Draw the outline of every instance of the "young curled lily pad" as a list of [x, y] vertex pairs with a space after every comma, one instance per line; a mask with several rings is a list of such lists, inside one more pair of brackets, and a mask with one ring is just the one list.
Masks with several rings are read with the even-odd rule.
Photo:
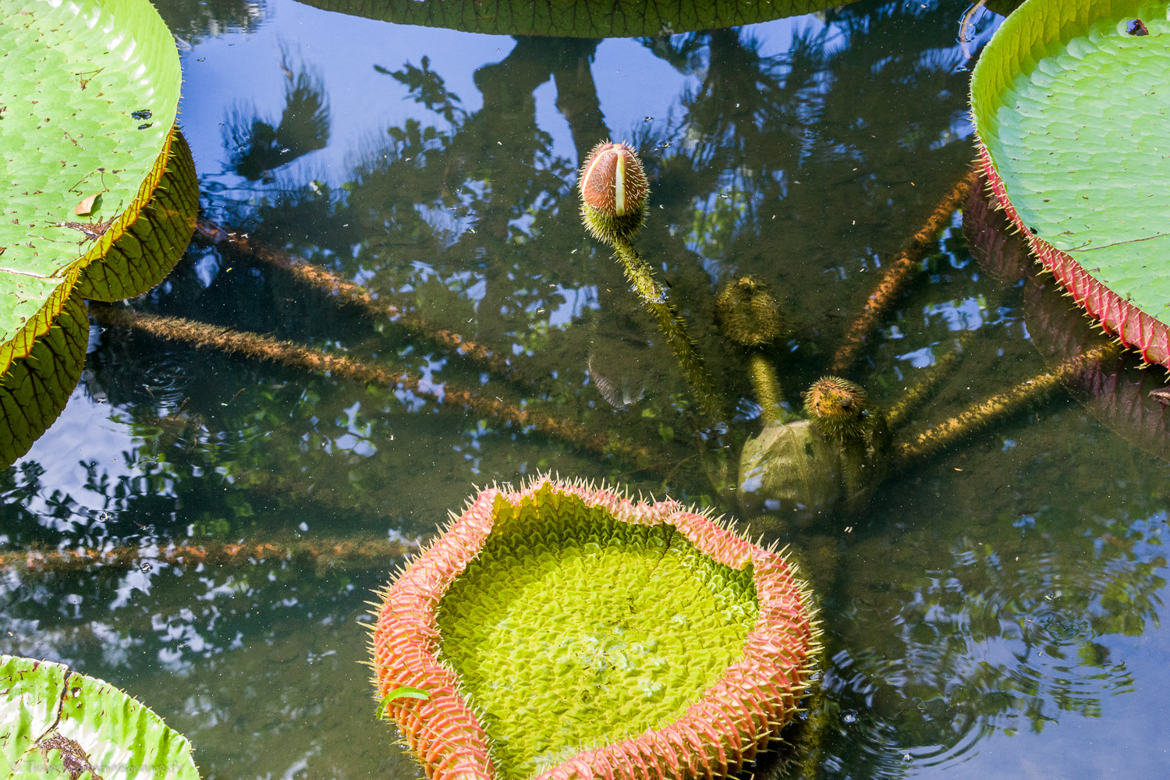
[[[485, 489], [449, 528], [383, 592], [371, 649], [380, 710], [394, 720], [431, 778], [724, 777], [737, 770], [792, 717], [809, 683], [819, 651], [819, 630], [809, 595], [784, 556], [754, 545], [708, 517], [671, 502], [636, 502], [609, 488], [540, 479], [520, 490]], [[394, 695], [401, 690], [420, 691], [424, 696]]]
[[1170, 207], [1170, 95], [1164, 76], [1170, 69], [1170, 26], [1166, 3], [1137, 0], [1029, 0], [1010, 15], [983, 53], [972, 79], [972, 104], [986, 174], [998, 200], [1018, 228], [1025, 233], [1034, 253], [1081, 307], [1126, 344], [1139, 350], [1145, 361], [1170, 366], [1170, 267], [1166, 263], [1170, 239], [1165, 223]]
[[111, 684], [73, 671], [61, 664], [0, 654], [0, 778], [86, 777], [128, 777], [164, 780], [197, 780], [199, 776], [188, 739], [167, 727], [155, 713]]

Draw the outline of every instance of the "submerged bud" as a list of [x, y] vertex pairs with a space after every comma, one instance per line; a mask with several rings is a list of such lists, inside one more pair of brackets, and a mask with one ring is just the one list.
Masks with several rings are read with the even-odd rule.
[[827, 436], [843, 440], [861, 440], [864, 436], [870, 411], [867, 393], [860, 385], [838, 377], [829, 376], [822, 378], [812, 385], [804, 396], [804, 411], [819, 431]]
[[716, 311], [721, 331], [724, 337], [742, 346], [751, 347], [763, 346], [775, 340], [784, 330], [779, 304], [766, 282], [749, 275], [728, 283], [719, 293], [716, 300]]
[[630, 240], [643, 223], [649, 187], [643, 167], [635, 152], [628, 145], [605, 142], [595, 146], [581, 170], [579, 184], [582, 203], [582, 217], [587, 230], [597, 238], [611, 243], [616, 238]]

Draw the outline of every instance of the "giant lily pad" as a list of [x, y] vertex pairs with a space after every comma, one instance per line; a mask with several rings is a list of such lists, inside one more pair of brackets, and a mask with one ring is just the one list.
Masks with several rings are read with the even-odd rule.
[[808, 685], [817, 650], [818, 631], [808, 596], [788, 561], [674, 502], [637, 503], [609, 489], [539, 480], [519, 491], [487, 490], [384, 593], [373, 638], [374, 681], [385, 712], [393, 718], [432, 778], [630, 777], [720, 777], [734, 771], [789, 720]]
[[[1067, 306], [1061, 296], [1054, 294], [1051, 277], [1033, 274], [1026, 244], [1020, 235], [1007, 232], [1010, 225], [1003, 212], [992, 209], [988, 192], [975, 187], [964, 207], [963, 226], [972, 254], [982, 269], [1005, 283], [1024, 285], [1022, 308], [1025, 323], [1033, 344], [1051, 368], [1100, 345], [1102, 336], [1095, 333], [1077, 309]], [[1153, 456], [1170, 462], [1170, 412], [1166, 411], [1167, 395], [1160, 373], [1138, 370], [1130, 356], [1120, 353], [1087, 364], [1079, 371], [1066, 375], [1064, 383], [1074, 397], [1104, 425], [1136, 447]]]
[[88, 342], [89, 324], [83, 298], [107, 301], [138, 295], [154, 287], [173, 267], [188, 244], [193, 231], [198, 205], [198, 186], [191, 152], [183, 136], [175, 131], [164, 176], [143, 211], [101, 259], [85, 267], [47, 333], [36, 338], [28, 355], [14, 359], [0, 379], [0, 469], [20, 458], [57, 417], [64, 408], [82, 372]]
[[1008, 17], [983, 54], [972, 79], [972, 102], [984, 166], [995, 195], [1019, 229], [1025, 232], [1033, 251], [1078, 303], [1104, 327], [1141, 352], [1145, 361], [1170, 366], [1170, 268], [1170, 234], [1165, 225], [1170, 208], [1170, 90], [1164, 81], [1170, 69], [1170, 23], [1167, 3], [1114, 0], [1029, 0]]
[[651, 36], [749, 24], [818, 11], [847, 4], [854, 0], [699, 0], [695, 2], [666, 4], [645, 0], [553, 0], [543, 3], [520, 0], [485, 2], [481, 0], [300, 0], [322, 9], [396, 23], [441, 27], [486, 34], [598, 37]]
[[171, 729], [152, 711], [111, 684], [73, 671], [61, 664], [0, 654], [0, 777], [25, 779], [53, 777], [90, 778], [130, 777], [187, 780], [199, 777], [187, 739]]
[[80, 374], [87, 331], [81, 297], [111, 300], [145, 293], [171, 270], [190, 238], [197, 208], [197, 187], [191, 153], [175, 127], [181, 73], [173, 40], [148, 0], [84, 0], [74, 3], [35, 2], [0, 17], [0, 180], [5, 188], [0, 215], [0, 467], [19, 456], [61, 411]]

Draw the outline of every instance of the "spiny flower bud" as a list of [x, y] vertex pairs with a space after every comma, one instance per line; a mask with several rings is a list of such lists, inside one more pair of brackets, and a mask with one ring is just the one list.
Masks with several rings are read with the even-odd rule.
[[605, 142], [595, 146], [581, 169], [579, 184], [582, 203], [581, 210], [583, 221], [588, 231], [598, 239], [611, 243], [616, 239], [630, 240], [643, 223], [649, 187], [643, 167], [635, 152], [626, 144]]
[[756, 347], [771, 343], [783, 332], [783, 326], [779, 304], [767, 284], [759, 278], [748, 275], [727, 284], [719, 293], [716, 300], [716, 311], [721, 331], [727, 339], [746, 347]]
[[814, 383], [804, 395], [804, 411], [819, 431], [827, 436], [841, 440], [859, 440], [864, 437], [867, 418], [870, 414], [868, 395], [860, 385], [839, 377], [827, 376]]

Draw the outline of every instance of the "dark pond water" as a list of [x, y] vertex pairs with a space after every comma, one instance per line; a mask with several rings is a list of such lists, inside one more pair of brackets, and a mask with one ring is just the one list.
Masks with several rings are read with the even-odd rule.
[[[148, 553], [137, 568], [91, 566], [68, 572], [0, 570], [0, 651], [64, 661], [136, 694], [191, 739], [206, 777], [417, 777], [417, 771], [376, 716], [365, 666], [369, 598], [401, 559], [375, 556], [284, 560], [275, 555], [196, 566], [149, 561], [157, 547], [247, 541], [326, 548], [340, 541], [423, 541], [480, 486], [552, 471], [714, 507], [791, 546], [821, 600], [828, 657], [812, 737], [793, 748], [800, 770], [827, 776], [1158, 776], [1166, 765], [1170, 635], [1165, 627], [1166, 416], [1147, 396], [1162, 374], [1106, 369], [929, 457], [895, 468], [864, 511], [802, 523], [742, 515], [721, 471], [760, 426], [743, 352], [720, 341], [713, 314], [715, 290], [745, 273], [769, 281], [785, 303], [791, 336], [767, 349], [791, 400], [825, 371], [880, 273], [967, 170], [974, 146], [967, 115], [967, 54], [957, 35], [964, 2], [863, 2], [811, 16], [674, 37], [589, 41], [491, 36], [403, 26], [330, 13], [286, 0], [164, 0], [159, 7], [180, 38], [185, 79], [181, 121], [200, 172], [204, 218], [248, 232], [251, 242], [319, 265], [411, 315], [372, 314], [245, 252], [197, 241], [166, 282], [131, 308], [293, 342], [418, 379], [413, 386], [310, 371], [294, 360], [246, 358], [95, 322], [84, 378], [59, 422], [0, 480], [2, 549], [140, 547]], [[847, 372], [886, 407], [942, 364], [933, 394], [907, 419], [899, 440], [1034, 376], [1095, 338], [1064, 299], [1019, 262], [1020, 249], [972, 197], [922, 258], [922, 270]], [[638, 145], [653, 180], [651, 219], [637, 241], [682, 309], [733, 410], [713, 429], [697, 414], [669, 349], [626, 288], [617, 264], [580, 229], [572, 183], [582, 153], [609, 135]], [[604, 451], [448, 402], [464, 391], [502, 406], [521, 407], [645, 449], [646, 458]], [[441, 331], [453, 331], [500, 356], [495, 365], [452, 356]]]

